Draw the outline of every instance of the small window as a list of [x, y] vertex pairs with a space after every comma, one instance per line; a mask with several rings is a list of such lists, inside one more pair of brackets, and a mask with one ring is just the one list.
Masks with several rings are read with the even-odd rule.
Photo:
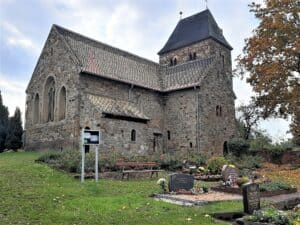
[[124, 138], [124, 130], [121, 130], [121, 137]]
[[174, 66], [177, 65], [177, 58], [174, 58], [173, 60], [173, 64]]
[[171, 134], [169, 130], [168, 129], [167, 134], [168, 140], [172, 139], [171, 138]]
[[131, 132], [131, 141], [136, 141], [136, 131], [133, 129]]
[[189, 59], [190, 61], [193, 60], [193, 57], [192, 53], [189, 53]]
[[194, 61], [197, 57], [197, 55], [195, 51], [193, 54], [193, 59]]
[[171, 57], [170, 62], [170, 64], [168, 65], [173, 66], [173, 59]]
[[190, 148], [193, 148], [193, 144], [194, 143], [190, 142]]
[[216, 108], [216, 116], [219, 116], [219, 105], [217, 105]]
[[225, 59], [224, 55], [221, 55], [222, 61], [222, 67], [225, 68]]

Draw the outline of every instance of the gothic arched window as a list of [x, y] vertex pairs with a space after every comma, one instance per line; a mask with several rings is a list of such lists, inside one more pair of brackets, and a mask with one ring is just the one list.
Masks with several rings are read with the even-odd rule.
[[59, 98], [59, 120], [61, 120], [65, 119], [66, 113], [66, 88], [63, 86], [60, 91]]
[[43, 115], [44, 121], [47, 122], [54, 121], [55, 100], [55, 82], [53, 77], [49, 77], [46, 82], [45, 84], [44, 91], [43, 112], [44, 110]]

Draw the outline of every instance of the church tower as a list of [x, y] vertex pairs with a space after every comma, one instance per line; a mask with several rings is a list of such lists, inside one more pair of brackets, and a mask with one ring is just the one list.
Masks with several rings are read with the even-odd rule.
[[232, 48], [223, 35], [222, 29], [220, 29], [213, 16], [208, 9], [186, 18], [180, 20], [163, 48], [158, 52], [160, 65], [173, 66], [197, 59], [207, 58], [214, 55], [216, 56], [220, 56], [224, 65], [223, 64], [225, 71], [231, 73], [231, 52]]

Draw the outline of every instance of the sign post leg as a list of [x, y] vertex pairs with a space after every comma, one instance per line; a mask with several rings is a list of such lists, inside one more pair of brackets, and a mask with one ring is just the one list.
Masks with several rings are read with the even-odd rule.
[[83, 139], [84, 131], [82, 131], [81, 134], [81, 141], [82, 139], [81, 144], [81, 152], [82, 156], [81, 171], [81, 183], [85, 182], [84, 181], [84, 172], [85, 156], [85, 152]]
[[98, 182], [98, 159], [99, 149], [99, 145], [96, 146], [95, 155], [95, 181]]

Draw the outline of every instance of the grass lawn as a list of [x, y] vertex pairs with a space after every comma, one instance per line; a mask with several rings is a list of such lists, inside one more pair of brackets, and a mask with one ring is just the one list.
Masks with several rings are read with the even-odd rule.
[[101, 180], [97, 185], [94, 181], [89, 181], [83, 184], [64, 173], [54, 170], [46, 166], [33, 162], [41, 153], [27, 152], [22, 152], [18, 153], [0, 153], [0, 224], [77, 224], [98, 224], [135, 225], [164, 224], [168, 225], [175, 224], [196, 224], [200, 225], [221, 224], [227, 223], [216, 221], [204, 215], [214, 212], [237, 210], [242, 210], [242, 202], [231, 202], [215, 203], [200, 207], [184, 207], [156, 201], [148, 196], [151, 192], [158, 192], [159, 188], [156, 184], [156, 179], [120, 181], [112, 180]]

